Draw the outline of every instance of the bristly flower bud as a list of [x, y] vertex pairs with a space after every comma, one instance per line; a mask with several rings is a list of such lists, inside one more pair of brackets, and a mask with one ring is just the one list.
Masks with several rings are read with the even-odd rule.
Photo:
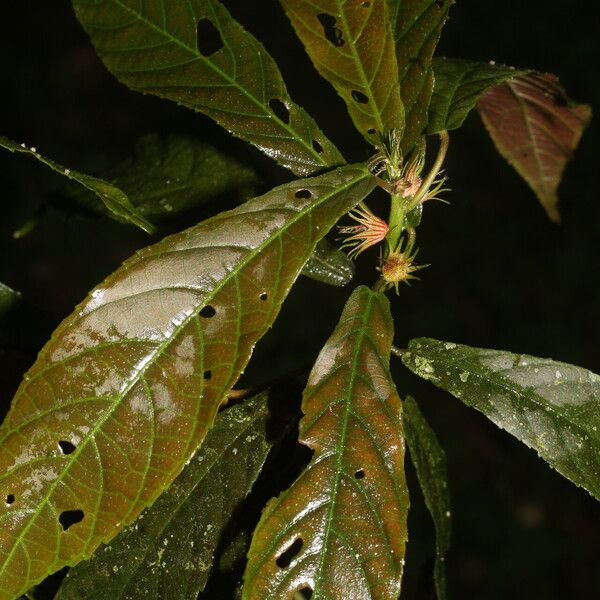
[[379, 268], [383, 279], [384, 289], [394, 287], [397, 294], [399, 290], [399, 284], [404, 282], [410, 285], [410, 280], [418, 279], [413, 273], [429, 265], [415, 265], [414, 262], [418, 251], [412, 252], [414, 241], [414, 237], [410, 237], [403, 251], [401, 247], [391, 252], [383, 259]]
[[362, 203], [347, 214], [359, 224], [355, 225], [338, 227], [339, 232], [349, 236], [342, 245], [341, 248], [349, 248], [348, 256], [352, 258], [357, 256], [366, 249], [384, 240], [388, 232], [389, 228], [388, 224], [383, 220], [372, 213], [364, 203]]

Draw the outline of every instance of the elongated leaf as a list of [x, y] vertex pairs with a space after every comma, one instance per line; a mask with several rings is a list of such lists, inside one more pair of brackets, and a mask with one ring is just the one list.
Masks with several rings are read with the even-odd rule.
[[565, 167], [591, 118], [591, 108], [585, 105], [572, 103], [567, 97], [556, 76], [549, 74], [532, 74], [510, 80], [489, 90], [480, 100], [478, 108], [483, 121], [498, 150], [526, 181], [535, 193], [551, 220], [557, 222], [561, 219], [557, 209], [558, 199], [557, 190]]
[[441, 447], [434, 432], [426, 421], [414, 399], [407, 396], [403, 409], [404, 429], [411, 460], [415, 468], [421, 489], [428, 509], [433, 519], [436, 531], [436, 559], [434, 571], [434, 578], [438, 600], [443, 600], [447, 599], [445, 565], [444, 567], [445, 556], [450, 546], [451, 526], [451, 516], [447, 469], [445, 452]]
[[12, 289], [8, 286], [0, 282], [0, 318], [7, 312], [19, 301], [20, 297], [20, 293]]
[[433, 74], [432, 57], [439, 40], [442, 29], [448, 17], [449, 9], [455, 0], [388, 0], [395, 39], [401, 95], [406, 114], [406, 125], [402, 142], [404, 154], [410, 152], [427, 125], [428, 111], [433, 89]]
[[[251, 195], [258, 178], [254, 171], [237, 160], [202, 140], [180, 135], [161, 137], [157, 135], [146, 135], [137, 142], [135, 155], [104, 174], [111, 183], [124, 191], [140, 214], [156, 221], [212, 202], [225, 195], [233, 194], [241, 199]], [[105, 212], [102, 205], [97, 203], [95, 197], [77, 187], [68, 194], [86, 207], [99, 212]]]
[[201, 449], [154, 505], [146, 511], [108, 546], [100, 550], [90, 561], [82, 563], [71, 570], [62, 585], [56, 600], [112, 600], [127, 599], [183, 600], [187, 598], [194, 600], [206, 583], [221, 534], [237, 505], [250, 491], [274, 442], [267, 434], [269, 415], [267, 406], [268, 392], [228, 410], [218, 416]]
[[61, 166], [52, 160], [42, 156], [35, 147], [28, 147], [24, 144], [20, 144], [0, 135], [0, 145], [10, 151], [27, 154], [35, 158], [63, 176], [77, 182], [97, 195], [106, 207], [110, 211], [126, 222], [132, 223], [149, 233], [154, 232], [154, 228], [133, 206], [124, 192], [106, 181]]
[[359, 0], [281, 0], [294, 28], [319, 72], [331, 83], [346, 103], [351, 117], [357, 129], [371, 144], [378, 144], [382, 135], [393, 129], [404, 130], [404, 110], [400, 96], [398, 81], [398, 73], [391, 28], [388, 16], [387, 0], [371, 0], [367, 2]]
[[277, 600], [294, 597], [295, 592], [312, 590], [313, 599], [398, 600], [407, 535], [406, 524], [408, 497], [404, 474], [404, 444], [402, 426], [401, 404], [388, 370], [393, 331], [388, 299], [363, 286], [356, 289], [347, 304], [337, 327], [320, 354], [309, 378], [303, 399], [304, 416], [300, 424], [300, 440], [314, 450], [313, 460], [288, 491], [269, 502], [256, 529], [248, 556], [249, 560], [244, 580], [244, 599]]
[[109, 541], [147, 506], [171, 483], [202, 441], [220, 404], [246, 365], [255, 343], [273, 323], [281, 304], [317, 242], [338, 219], [373, 188], [372, 177], [363, 165], [346, 167], [317, 178], [290, 183], [139, 252], [97, 288], [57, 329], [20, 386], [0, 433], [0, 493], [11, 500], [0, 509], [0, 599], [21, 593], [48, 573], [89, 556], [101, 542]]
[[436, 58], [433, 62], [435, 81], [429, 112], [429, 122], [427, 128], [427, 133], [432, 134], [461, 127], [466, 117], [476, 106], [483, 93], [502, 82], [532, 72], [526, 69], [518, 69], [493, 63], [487, 63], [458, 59]]
[[326, 239], [324, 239], [319, 242], [310, 258], [302, 270], [302, 274], [313, 279], [335, 286], [342, 287], [346, 285], [353, 279], [355, 271], [354, 262], [344, 252], [337, 248]]
[[298, 175], [307, 175], [344, 162], [337, 149], [324, 135], [310, 116], [290, 99], [276, 64], [261, 44], [238, 24], [218, 0], [190, 0], [183, 2], [164, 0], [72, 0], [76, 13], [106, 66], [121, 81], [133, 89], [167, 98], [209, 116], [232, 133], [256, 146], [280, 164]]
[[448, 391], [468, 405], [478, 409], [496, 424], [533, 449], [553, 468], [600, 500], [600, 377], [586, 369], [548, 359], [543, 359], [501, 351], [480, 349], [424, 338], [410, 341], [409, 350], [403, 357], [403, 363], [418, 375], [433, 382], [437, 386]]

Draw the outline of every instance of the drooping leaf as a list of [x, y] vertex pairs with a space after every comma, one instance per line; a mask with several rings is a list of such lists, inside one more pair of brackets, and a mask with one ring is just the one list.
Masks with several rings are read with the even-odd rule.
[[497, 425], [510, 433], [534, 450], [558, 472], [600, 500], [600, 377], [585, 369], [560, 362], [501, 351], [480, 349], [424, 338], [410, 341], [409, 352], [403, 355], [403, 363], [419, 376], [431, 381], [437, 386], [448, 391], [466, 404], [479, 410]]
[[433, 75], [432, 56], [454, 0], [388, 0], [396, 48], [401, 95], [406, 115], [406, 125], [401, 146], [405, 155], [410, 152], [427, 125], [428, 110], [433, 88]]
[[451, 526], [450, 500], [448, 486], [448, 478], [445, 453], [438, 441], [434, 431], [430, 427], [413, 397], [406, 397], [403, 408], [403, 419], [406, 441], [411, 459], [416, 471], [425, 502], [434, 522], [436, 533], [436, 560], [434, 570], [434, 579], [438, 600], [443, 600], [447, 599], [445, 565], [444, 567], [445, 556], [450, 546]]
[[[181, 135], [171, 135], [164, 137], [152, 134], [143, 137], [137, 142], [135, 155], [104, 174], [111, 183], [124, 191], [140, 214], [155, 221], [210, 203], [221, 197], [232, 194], [241, 199], [251, 196], [258, 179], [256, 173], [249, 167], [204, 141]], [[80, 188], [75, 188], [67, 194], [91, 210], [104, 213], [103, 205], [97, 203], [95, 197]]]
[[387, 0], [371, 0], [367, 2], [359, 0], [280, 0], [294, 28], [319, 72], [331, 83], [346, 103], [351, 117], [357, 129], [371, 144], [379, 144], [382, 135], [393, 129], [402, 131], [404, 127], [404, 113], [398, 82], [398, 73], [391, 28], [388, 13]]
[[134, 224], [149, 233], [154, 233], [154, 228], [133, 206], [124, 192], [106, 181], [64, 167], [38, 153], [36, 147], [27, 147], [24, 143], [20, 144], [0, 135], [0, 145], [10, 151], [27, 154], [35, 158], [66, 178], [77, 182], [96, 194], [106, 207], [110, 211], [126, 222]]
[[565, 167], [591, 118], [591, 110], [589, 106], [571, 103], [556, 76], [549, 74], [530, 74], [525, 76], [506, 81], [485, 93], [479, 102], [478, 109], [484, 123], [500, 154], [510, 163], [532, 188], [551, 220], [559, 223], [560, 217], [557, 209], [558, 199], [557, 190]]
[[353, 279], [355, 271], [354, 262], [342, 251], [324, 238], [319, 242], [310, 258], [302, 270], [302, 274], [313, 279], [335, 286], [342, 287], [346, 285]]
[[143, 513], [109, 545], [99, 550], [90, 560], [72, 568], [60, 589], [56, 600], [137, 600], [174, 600], [195, 599], [206, 583], [221, 534], [237, 505], [250, 491], [275, 440], [266, 435], [269, 416], [267, 404], [268, 391], [253, 399], [233, 407], [218, 416], [201, 449], [154, 505]]
[[0, 318], [7, 312], [19, 301], [21, 294], [8, 286], [0, 282]]
[[429, 121], [427, 127], [427, 134], [434, 134], [444, 130], [451, 130], [461, 127], [466, 117], [476, 106], [483, 93], [494, 86], [505, 81], [532, 72], [526, 69], [518, 69], [493, 63], [488, 63], [457, 59], [435, 58], [433, 64], [435, 82], [429, 110]]
[[0, 431], [0, 497], [11, 499], [0, 508], [0, 597], [20, 594], [49, 573], [90, 556], [100, 543], [110, 541], [171, 483], [200, 444], [213, 421], [217, 408], [245, 367], [256, 342], [272, 324], [287, 293], [316, 244], [340, 216], [357, 204], [373, 187], [373, 179], [364, 165], [345, 167], [316, 178], [292, 182], [140, 251], [93, 291], [57, 329], [22, 382]]
[[282, 165], [298, 175], [307, 175], [344, 162], [338, 150], [324, 135], [310, 116], [291, 100], [275, 62], [262, 45], [236, 21], [218, 0], [190, 0], [182, 3], [165, 0], [72, 0], [78, 18], [88, 33], [102, 61], [116, 77], [132, 89], [166, 98], [207, 115], [235, 135], [251, 143]]
[[345, 308], [338, 325], [321, 352], [312, 370], [303, 398], [303, 418], [300, 424], [300, 441], [315, 451], [311, 462], [289, 490], [269, 502], [256, 529], [248, 556], [249, 561], [244, 578], [244, 599], [277, 600], [294, 597], [295, 593], [312, 591], [312, 598], [371, 600], [398, 600], [407, 535], [406, 524], [408, 498], [404, 472], [404, 444], [402, 426], [401, 404], [388, 370], [393, 330], [388, 300], [383, 295], [362, 286], [354, 291]]

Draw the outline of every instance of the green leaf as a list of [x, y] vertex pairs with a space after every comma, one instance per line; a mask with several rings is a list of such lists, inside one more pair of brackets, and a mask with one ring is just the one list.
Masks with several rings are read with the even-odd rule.
[[317, 245], [315, 250], [302, 270], [302, 274], [313, 279], [335, 286], [342, 287], [346, 285], [353, 279], [355, 271], [355, 266], [353, 261], [342, 251], [324, 238]]
[[433, 89], [433, 72], [432, 57], [439, 40], [442, 29], [448, 17], [449, 10], [455, 0], [388, 0], [396, 48], [401, 95], [406, 114], [406, 125], [401, 145], [405, 156], [411, 151], [427, 125], [428, 111]]
[[149, 233], [154, 233], [154, 227], [142, 216], [135, 209], [124, 192], [106, 181], [63, 167], [52, 160], [42, 156], [35, 147], [27, 147], [24, 143], [20, 144], [0, 135], [0, 145], [10, 151], [27, 154], [32, 156], [58, 173], [69, 179], [77, 182], [97, 195], [106, 207], [110, 211], [126, 222], [134, 224]]
[[451, 526], [450, 498], [448, 488], [448, 478], [445, 452], [440, 445], [434, 432], [426, 421], [415, 400], [411, 397], [406, 397], [403, 408], [403, 418], [406, 441], [411, 459], [416, 471], [425, 502], [434, 522], [436, 533], [436, 559], [434, 571], [434, 578], [438, 600], [443, 600], [447, 599], [445, 565], [444, 567], [445, 556], [450, 546]]
[[534, 450], [558, 472], [600, 500], [600, 377], [585, 369], [560, 362], [501, 351], [480, 349], [424, 338], [410, 341], [409, 351], [403, 355], [403, 363], [419, 376], [427, 379], [483, 413], [498, 426], [507, 431]]
[[557, 77], [551, 74], [539, 74], [535, 73], [507, 81], [494, 87], [483, 95], [478, 105], [478, 109], [487, 130], [500, 153], [526, 181], [535, 193], [551, 220], [559, 223], [560, 217], [557, 209], [558, 199], [557, 191], [563, 172], [591, 118], [591, 110], [589, 106], [574, 103], [569, 100]]
[[373, 178], [363, 165], [345, 167], [316, 178], [292, 182], [138, 252], [96, 288], [56, 330], [20, 386], [0, 433], [0, 495], [13, 501], [0, 506], [0, 594], [11, 597], [23, 592], [49, 573], [90, 556], [101, 542], [108, 542], [169, 486], [202, 441], [220, 404], [245, 368], [255, 344], [273, 323], [283, 301], [313, 249], [335, 222], [374, 188]]
[[351, 598], [355, 600], [397, 600], [400, 590], [407, 530], [408, 497], [404, 473], [404, 447], [401, 404], [389, 372], [389, 359], [393, 335], [393, 326], [387, 297], [362, 286], [354, 291], [345, 308], [338, 325], [321, 352], [311, 372], [303, 398], [300, 441], [315, 451], [311, 462], [289, 490], [269, 502], [256, 529], [248, 556], [249, 561], [244, 578], [244, 599], [276, 600], [293, 598], [295, 593], [312, 590], [312, 598]]
[[436, 58], [433, 62], [435, 78], [435, 82], [429, 110], [429, 122], [427, 128], [427, 133], [432, 134], [461, 127], [466, 117], [475, 107], [483, 93], [490, 88], [512, 78], [530, 73], [529, 69], [518, 69], [493, 63], [487, 63], [456, 59]]
[[397, 66], [390, 22], [388, 17], [387, 0], [354, 1], [332, 0], [280, 0], [293, 26], [320, 74], [330, 82], [346, 103], [351, 117], [357, 129], [371, 144], [379, 145], [383, 135], [393, 129], [404, 130], [404, 110], [400, 96]]
[[99, 600], [140, 599], [173, 600], [194, 599], [206, 583], [222, 533], [236, 507], [250, 491], [275, 440], [266, 433], [270, 415], [267, 405], [269, 393], [265, 392], [254, 399], [229, 409], [218, 416], [201, 449], [159, 499], [109, 545], [98, 552], [90, 561], [80, 564], [70, 571], [60, 589], [56, 600]]
[[233, 19], [225, 7], [216, 0], [191, 0], [184, 2], [161, 0], [72, 0], [77, 16], [88, 33], [100, 57], [114, 75], [132, 89], [166, 98], [207, 115], [235, 135], [251, 143], [282, 165], [298, 175], [307, 175], [344, 162], [338, 150], [324, 135], [310, 116], [291, 100], [275, 62], [259, 42]]
[[0, 318], [6, 313], [20, 300], [21, 294], [8, 286], [0, 282]]
[[[204, 141], [181, 135], [171, 135], [164, 137], [152, 134], [141, 138], [136, 145], [135, 155], [104, 174], [111, 183], [124, 191], [140, 214], [156, 221], [215, 201], [227, 195], [234, 195], [241, 199], [250, 196], [259, 179], [255, 172], [232, 157]], [[104, 206], [97, 203], [94, 196], [77, 188], [68, 192], [69, 196], [93, 211], [105, 213]]]

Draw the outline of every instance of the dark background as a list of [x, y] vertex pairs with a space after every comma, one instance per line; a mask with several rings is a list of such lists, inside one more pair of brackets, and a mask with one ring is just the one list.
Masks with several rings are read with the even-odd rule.
[[[452, 189], [451, 205], [429, 204], [419, 231], [420, 261], [431, 264], [419, 281], [392, 300], [397, 324], [396, 344], [403, 347], [411, 337], [422, 336], [555, 358], [600, 372], [598, 309], [600, 305], [598, 227], [600, 212], [597, 182], [600, 130], [596, 120], [586, 132], [561, 186], [562, 226], [551, 224], [525, 184], [496, 154], [475, 113], [461, 130], [453, 133], [446, 167]], [[414, 393], [448, 451], [454, 522], [453, 547], [447, 564], [452, 598], [503, 599], [590, 599], [600, 597], [600, 506], [588, 495], [549, 469], [537, 456], [479, 415], [394, 365], [400, 394]], [[0, 133], [28, 144], [72, 168], [98, 173], [131, 154], [136, 138], [146, 133], [175, 131], [206, 138], [257, 166], [266, 189], [291, 177], [244, 144], [231, 139], [208, 120], [165, 101], [128, 91], [102, 67], [66, 0], [36, 0], [3, 7], [0, 53], [1, 94]], [[6, 410], [19, 379], [53, 329], [85, 294], [136, 249], [152, 241], [146, 234], [104, 218], [93, 219], [52, 207], [64, 184], [60, 178], [27, 157], [0, 154], [0, 280], [23, 292], [24, 302], [0, 326], [0, 410]], [[453, 8], [437, 53], [556, 72], [572, 98], [600, 107], [600, 45], [596, 29], [600, 14], [595, 0], [570, 1], [544, 0], [489, 2], [462, 0]], [[278, 60], [292, 96], [315, 116], [350, 160], [365, 160], [370, 151], [353, 129], [340, 98], [315, 74], [275, 0], [250, 1], [230, 0], [225, 3]], [[348, 292], [301, 279], [287, 302], [276, 327], [258, 347], [249, 379], [266, 380], [313, 358], [335, 324]], [[403, 598], [431, 598], [433, 531], [418, 491], [413, 485], [407, 570]], [[199, 212], [162, 225], [158, 237], [190, 225], [203, 216]], [[11, 233], [39, 213], [34, 231], [18, 241]], [[371, 283], [373, 256], [358, 260], [363, 282]]]

